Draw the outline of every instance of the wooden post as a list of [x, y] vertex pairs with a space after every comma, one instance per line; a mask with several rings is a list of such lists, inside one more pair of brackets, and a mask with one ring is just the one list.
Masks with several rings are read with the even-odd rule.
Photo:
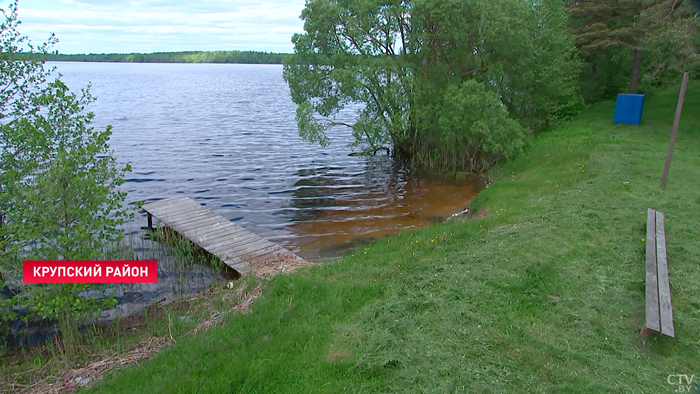
[[152, 230], [153, 229], [152, 224], [152, 217], [151, 213], [147, 213], [148, 227], [148, 228]]
[[[0, 250], [4, 250], [6, 245], [4, 243], [5, 240], [7, 239], [5, 234], [1, 234], [3, 235], [0, 235]], [[5, 219], [1, 211], [0, 213], [0, 227], [1, 229], [4, 225], [4, 221]], [[0, 274], [0, 279], [2, 279], [1, 275]]]
[[675, 116], [672, 132], [671, 138], [667, 154], [666, 161], [662, 177], [662, 181], [661, 184], [664, 189], [666, 186], [669, 171], [674, 147], [678, 129], [685, 95], [689, 76], [687, 70], [684, 74]]

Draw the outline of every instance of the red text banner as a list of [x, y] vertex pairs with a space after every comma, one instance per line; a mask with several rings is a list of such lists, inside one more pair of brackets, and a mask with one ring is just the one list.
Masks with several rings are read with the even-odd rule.
[[23, 262], [23, 283], [157, 283], [157, 264], [156, 260], [132, 261], [66, 261], [28, 260]]

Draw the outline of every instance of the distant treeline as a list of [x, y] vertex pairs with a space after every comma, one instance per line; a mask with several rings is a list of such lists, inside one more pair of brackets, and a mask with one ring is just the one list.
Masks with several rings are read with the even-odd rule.
[[144, 63], [232, 63], [255, 64], [281, 64], [283, 59], [286, 54], [280, 53], [273, 53], [250, 51], [237, 51], [197, 51], [175, 52], [159, 52], [146, 54], [142, 53], [120, 54], [49, 54], [45, 60], [52, 61], [99, 62], [121, 62]]

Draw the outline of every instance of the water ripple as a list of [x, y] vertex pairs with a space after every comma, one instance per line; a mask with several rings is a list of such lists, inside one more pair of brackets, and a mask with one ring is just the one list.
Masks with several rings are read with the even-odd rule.
[[[82, 63], [54, 63], [74, 92], [92, 82], [92, 94], [99, 99], [87, 109], [95, 113], [93, 125], [97, 128], [113, 125], [111, 145], [119, 162], [132, 164], [133, 172], [128, 175], [122, 190], [128, 191], [127, 202], [130, 207], [137, 201], [151, 201], [181, 195], [193, 197], [227, 219], [239, 223], [252, 231], [282, 243], [304, 255], [314, 257], [328, 250], [336, 253], [356, 239], [367, 239], [423, 226], [441, 217], [463, 209], [479, 188], [475, 180], [453, 183], [418, 176], [398, 167], [387, 157], [349, 156], [350, 135], [344, 127], [327, 131], [333, 143], [324, 148], [308, 144], [299, 138], [295, 118], [296, 107], [291, 100], [279, 65]], [[358, 106], [340, 112], [341, 120], [352, 121]], [[137, 228], [145, 223], [143, 216], [137, 215], [128, 227]]]

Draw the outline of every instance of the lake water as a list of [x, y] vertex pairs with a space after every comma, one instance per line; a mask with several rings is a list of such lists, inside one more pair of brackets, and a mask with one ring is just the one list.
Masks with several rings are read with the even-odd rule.
[[[348, 156], [352, 151], [347, 145], [352, 138], [347, 128], [331, 129], [332, 146], [324, 148], [301, 141], [295, 121], [295, 105], [291, 100], [280, 65], [87, 63], [48, 63], [57, 67], [67, 85], [75, 91], [92, 82], [91, 92], [98, 100], [87, 108], [95, 114], [94, 127], [113, 126], [111, 146], [120, 163], [129, 163], [134, 170], [126, 176], [127, 203], [133, 207], [134, 203], [186, 195], [221, 215], [310, 259], [331, 256], [350, 247], [357, 240], [377, 237], [426, 226], [441, 218], [462, 210], [483, 185], [475, 178], [453, 182], [417, 175], [399, 168], [387, 156], [367, 157]], [[145, 218], [137, 214], [135, 220], [128, 224], [133, 230], [145, 225]], [[347, 120], [353, 120], [353, 110], [341, 114]]]

